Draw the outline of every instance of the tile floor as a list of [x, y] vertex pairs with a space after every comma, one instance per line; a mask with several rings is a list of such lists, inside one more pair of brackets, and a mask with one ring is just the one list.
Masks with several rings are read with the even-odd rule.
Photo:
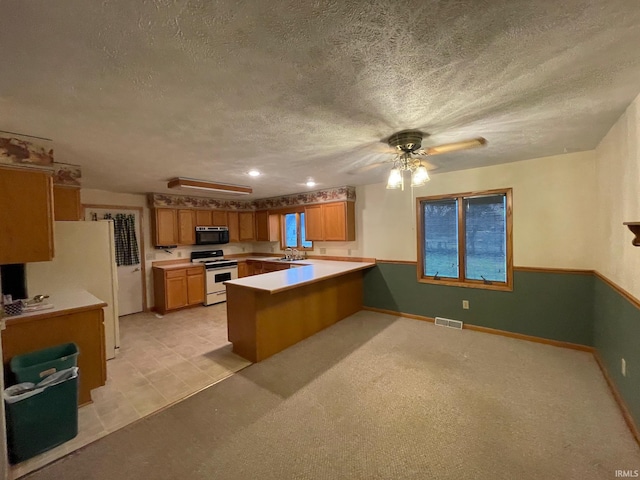
[[153, 313], [141, 313], [120, 318], [120, 350], [116, 358], [107, 362], [107, 385], [92, 391], [93, 403], [79, 409], [79, 433], [77, 437], [58, 447], [12, 467], [9, 477], [15, 479], [43, 466], [89, 443], [213, 384], [248, 366], [250, 362], [232, 353], [231, 344], [227, 342], [226, 303], [205, 307], [198, 307], [168, 314], [160, 318]]

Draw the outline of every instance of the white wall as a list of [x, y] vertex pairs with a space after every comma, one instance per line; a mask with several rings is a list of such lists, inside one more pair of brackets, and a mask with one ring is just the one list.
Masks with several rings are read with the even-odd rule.
[[631, 243], [634, 236], [622, 222], [640, 221], [640, 97], [639, 95], [618, 120], [596, 148], [597, 216], [597, 229], [593, 232], [597, 247], [595, 259], [595, 269], [637, 298], [640, 297], [640, 247], [634, 247]]
[[356, 253], [359, 255], [381, 259], [415, 261], [417, 248], [415, 197], [513, 187], [514, 266], [593, 269], [593, 238], [595, 199], [595, 152], [590, 151], [522, 161], [500, 165], [432, 175], [432, 179], [425, 186], [410, 190], [386, 190], [386, 183], [357, 187], [356, 216], [358, 220]]

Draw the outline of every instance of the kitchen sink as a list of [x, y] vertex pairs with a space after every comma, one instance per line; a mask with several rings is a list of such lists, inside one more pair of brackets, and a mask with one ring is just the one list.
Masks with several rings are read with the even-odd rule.
[[284, 258], [278, 258], [277, 261], [288, 262], [293, 262], [298, 260], [296, 259], [290, 259], [286, 258], [282, 257]]

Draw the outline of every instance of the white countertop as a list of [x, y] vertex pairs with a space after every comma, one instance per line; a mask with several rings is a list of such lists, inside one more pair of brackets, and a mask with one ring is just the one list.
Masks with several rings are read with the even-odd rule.
[[96, 297], [88, 292], [83, 290], [77, 290], [68, 292], [51, 294], [49, 298], [44, 300], [43, 303], [52, 304], [53, 307], [39, 310], [24, 312], [19, 315], [2, 317], [5, 322], [10, 323], [20, 320], [43, 316], [52, 316], [72, 310], [90, 309], [92, 307], [106, 306], [106, 303]]
[[[375, 266], [375, 262], [359, 262], [306, 259], [292, 262], [276, 262], [286, 264], [294, 263], [295, 267], [283, 270], [250, 276], [224, 282], [225, 285], [233, 285], [275, 293], [318, 281]], [[267, 260], [259, 257], [252, 258], [250, 260]]]

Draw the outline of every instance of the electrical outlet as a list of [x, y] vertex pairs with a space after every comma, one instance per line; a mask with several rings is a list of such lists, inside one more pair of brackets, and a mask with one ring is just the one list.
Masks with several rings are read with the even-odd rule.
[[351, 256], [351, 249], [348, 249], [347, 251], [347, 255], [350, 256]]
[[622, 375], [626, 377], [626, 362], [624, 358], [621, 358], [621, 371]]
[[245, 252], [245, 247], [242, 247], [242, 252]]
[[469, 301], [467, 300], [462, 300], [462, 308], [464, 309], [468, 309], [470, 308], [469, 303]]
[[182, 257], [182, 253], [183, 252], [179, 251], [177, 253], [178, 258], [181, 258]]

